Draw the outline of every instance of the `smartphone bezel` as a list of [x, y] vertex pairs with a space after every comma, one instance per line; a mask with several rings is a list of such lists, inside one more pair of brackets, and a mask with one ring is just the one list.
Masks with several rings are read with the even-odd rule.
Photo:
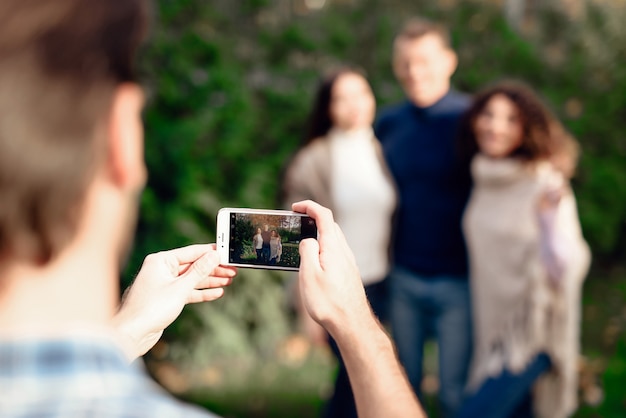
[[277, 266], [241, 263], [233, 263], [229, 262], [230, 231], [230, 219], [232, 213], [243, 213], [265, 215], [309, 217], [306, 214], [287, 210], [267, 209], [243, 208], [237, 208], [227, 207], [219, 210], [217, 216], [217, 221], [216, 246], [220, 260], [220, 264], [225, 265], [243, 268], [251, 268], [267, 270], [299, 271], [299, 267]]

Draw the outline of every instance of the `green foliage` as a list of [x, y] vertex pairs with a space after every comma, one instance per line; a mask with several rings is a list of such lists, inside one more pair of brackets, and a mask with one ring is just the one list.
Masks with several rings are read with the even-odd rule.
[[[254, 234], [255, 228], [249, 219], [239, 219], [235, 222], [233, 239], [231, 240], [232, 246], [237, 257], [245, 258], [252, 258], [254, 251], [251, 244], [251, 238]], [[247, 248], [243, 249], [245, 245]], [[246, 255], [247, 252], [249, 256]]]
[[600, 409], [603, 417], [608, 418], [616, 418], [621, 417], [626, 409], [626, 395], [623, 388], [623, 385], [626, 378], [626, 338], [622, 338], [617, 345], [617, 348], [614, 355], [610, 360], [604, 374], [604, 386], [606, 389], [604, 402]]

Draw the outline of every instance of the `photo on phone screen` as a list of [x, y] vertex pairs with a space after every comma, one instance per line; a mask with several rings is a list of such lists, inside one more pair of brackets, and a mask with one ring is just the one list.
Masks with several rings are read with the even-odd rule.
[[228, 241], [227, 250], [228, 264], [237, 266], [289, 270], [298, 270], [300, 264], [299, 247], [300, 241], [306, 238], [317, 238], [317, 228], [314, 220], [308, 216], [288, 211], [229, 209], [223, 209], [218, 217], [218, 226], [220, 216], [227, 215], [228, 223]]

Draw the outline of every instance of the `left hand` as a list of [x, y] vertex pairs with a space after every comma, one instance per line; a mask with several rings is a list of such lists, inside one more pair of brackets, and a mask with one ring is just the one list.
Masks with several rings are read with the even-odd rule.
[[142, 267], [130, 288], [125, 292], [120, 309], [113, 319], [113, 325], [119, 332], [128, 355], [133, 359], [144, 354], [156, 344], [163, 332], [180, 314], [185, 304], [216, 300], [224, 294], [224, 286], [230, 285], [237, 269], [230, 267], [219, 266], [219, 257], [213, 243], [204, 245], [193, 245], [148, 255], [144, 260]]

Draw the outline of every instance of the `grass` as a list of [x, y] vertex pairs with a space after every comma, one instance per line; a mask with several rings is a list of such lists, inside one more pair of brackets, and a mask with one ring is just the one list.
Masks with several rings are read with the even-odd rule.
[[333, 357], [326, 350], [314, 349], [309, 346], [305, 355], [288, 361], [281, 359], [271, 359], [260, 364], [250, 364], [234, 369], [223, 363], [221, 378], [209, 382], [205, 379], [196, 379], [191, 389], [179, 395], [183, 399], [197, 404], [225, 418], [297, 417], [304, 418], [320, 417], [324, 404], [324, 399], [330, 394], [335, 366]]
[[[247, 366], [233, 367], [233, 363], [224, 362], [219, 368], [219, 378], [207, 383], [206, 379], [192, 378], [184, 390], [177, 391], [182, 398], [200, 405], [227, 418], [294, 417], [311, 418], [320, 416], [325, 400], [331, 393], [335, 364], [331, 354], [323, 350], [312, 348], [300, 339], [295, 343], [293, 352], [278, 351], [274, 357], [255, 362], [247, 362]], [[585, 361], [581, 377], [581, 406], [574, 418], [611, 418], [626, 415], [626, 397], [622, 388], [612, 387], [603, 387], [602, 381], [605, 368], [626, 363], [623, 354], [615, 354], [617, 341], [624, 336], [626, 325], [626, 273], [622, 270], [614, 270], [603, 274], [595, 273], [585, 284], [583, 298], [582, 342]], [[428, 343], [425, 349], [425, 373], [436, 380], [437, 366], [436, 344]], [[439, 417], [435, 390], [425, 391], [424, 407], [431, 418]], [[607, 380], [608, 385], [621, 379], [615, 373], [621, 373], [622, 380], [626, 382], [626, 365], [624, 371], [612, 370], [612, 380]], [[606, 392], [610, 394], [612, 403], [602, 406]], [[168, 387], [167, 381], [160, 380]]]

